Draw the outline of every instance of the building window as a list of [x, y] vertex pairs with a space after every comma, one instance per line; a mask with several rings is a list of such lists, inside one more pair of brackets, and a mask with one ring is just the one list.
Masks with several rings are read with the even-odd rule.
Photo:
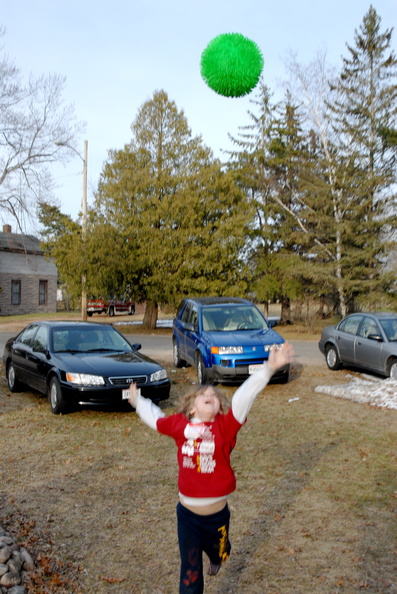
[[19, 280], [12, 280], [11, 283], [11, 304], [14, 305], [20, 305], [21, 303], [21, 281]]
[[47, 297], [48, 281], [42, 280], [40, 281], [39, 282], [39, 305], [46, 305], [47, 303]]

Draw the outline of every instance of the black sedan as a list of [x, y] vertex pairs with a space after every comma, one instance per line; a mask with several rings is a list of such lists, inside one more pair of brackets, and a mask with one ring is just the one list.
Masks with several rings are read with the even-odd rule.
[[125, 403], [128, 386], [135, 381], [142, 395], [156, 402], [167, 399], [170, 392], [170, 383], [165, 369], [159, 364], [139, 353], [140, 344], [131, 345], [116, 329], [109, 325], [84, 322], [43, 321], [31, 323], [17, 336], [8, 340], [4, 348], [3, 361], [10, 391], [15, 392], [23, 386], [27, 386], [47, 395], [53, 414], [59, 414], [77, 405], [96, 406], [116, 406]]
[[325, 327], [322, 332], [319, 349], [325, 356], [328, 367], [333, 370], [338, 369], [343, 365], [361, 368], [397, 380], [397, 314], [391, 313], [355, 313], [344, 318], [338, 325]]

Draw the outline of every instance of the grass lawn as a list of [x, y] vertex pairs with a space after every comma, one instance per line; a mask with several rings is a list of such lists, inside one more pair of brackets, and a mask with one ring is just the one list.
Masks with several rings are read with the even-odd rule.
[[[288, 385], [270, 384], [257, 399], [247, 423], [240, 432], [232, 460], [237, 476], [237, 490], [230, 498], [232, 555], [216, 577], [206, 577], [206, 594], [291, 594], [373, 592], [397, 593], [397, 571], [397, 411], [382, 409], [314, 393], [314, 386], [344, 382], [345, 371], [331, 372], [324, 366], [303, 367], [295, 363]], [[177, 498], [176, 473], [176, 449], [173, 442], [144, 426], [134, 413], [81, 410], [65, 416], [52, 416], [46, 399], [30, 392], [9, 395], [3, 371], [0, 377], [0, 411], [1, 456], [0, 467], [0, 526], [11, 530], [19, 543], [26, 545], [37, 561], [37, 572], [30, 576], [29, 593], [174, 594], [178, 591], [178, 555], [175, 513]], [[176, 370], [167, 365], [173, 384], [170, 400], [161, 405], [167, 413], [172, 413], [174, 400], [193, 383], [195, 376], [193, 369]], [[223, 390], [232, 396], [232, 387]]]

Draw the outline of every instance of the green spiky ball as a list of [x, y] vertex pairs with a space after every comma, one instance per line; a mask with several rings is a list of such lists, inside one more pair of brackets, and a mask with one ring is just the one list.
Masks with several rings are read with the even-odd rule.
[[262, 53], [256, 43], [239, 33], [228, 33], [219, 35], [210, 41], [201, 56], [201, 75], [208, 86], [218, 94], [228, 97], [241, 97], [251, 92], [258, 83], [264, 64]]

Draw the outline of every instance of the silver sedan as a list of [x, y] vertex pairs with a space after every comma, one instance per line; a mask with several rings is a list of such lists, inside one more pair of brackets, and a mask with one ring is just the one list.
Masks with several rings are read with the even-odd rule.
[[328, 367], [333, 370], [339, 369], [344, 365], [365, 369], [393, 379], [397, 379], [397, 314], [391, 313], [355, 313], [348, 316], [335, 326], [324, 327], [319, 344], [319, 349], [325, 356]]

